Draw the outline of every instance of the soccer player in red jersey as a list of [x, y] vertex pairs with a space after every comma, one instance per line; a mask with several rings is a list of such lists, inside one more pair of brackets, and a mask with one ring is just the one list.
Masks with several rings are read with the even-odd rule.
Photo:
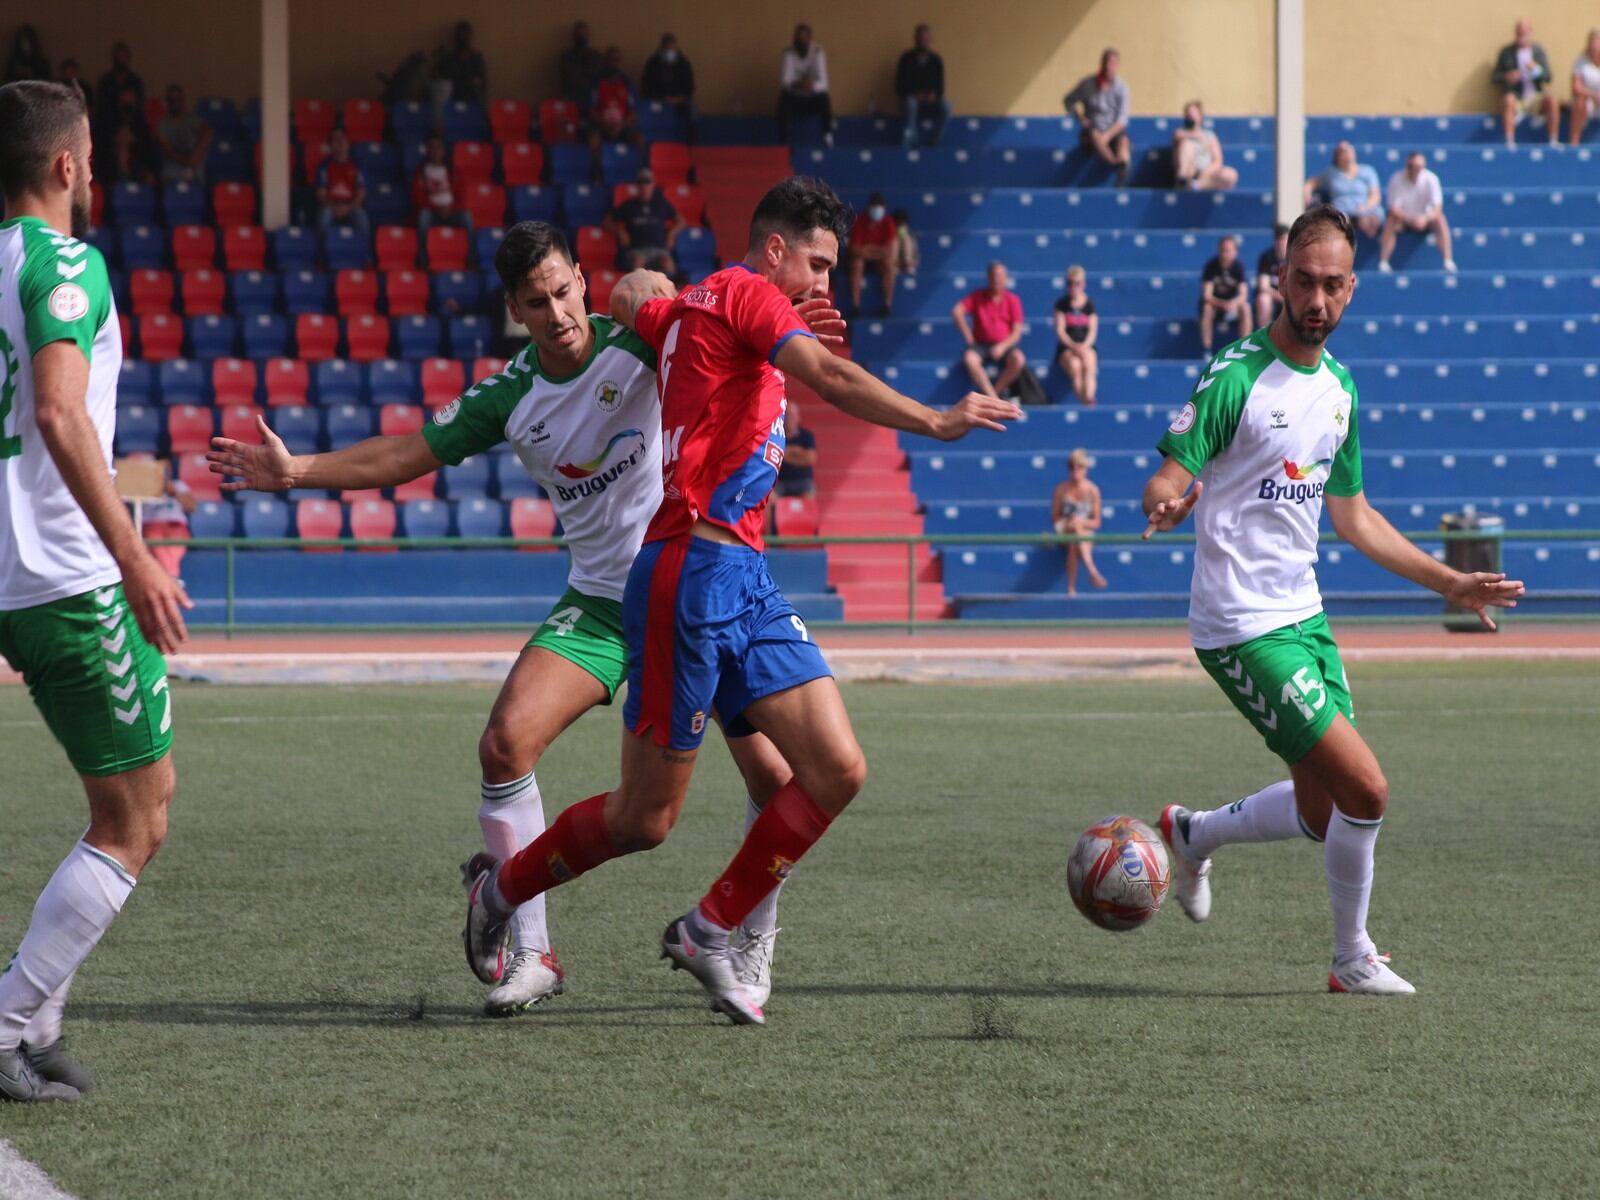
[[502, 864], [483, 856], [470, 884], [465, 944], [475, 971], [491, 969], [500, 954], [508, 915], [518, 905], [615, 857], [661, 845], [679, 815], [708, 720], [719, 719], [730, 736], [762, 731], [792, 766], [795, 775], [766, 805], [728, 867], [695, 908], [666, 927], [662, 955], [692, 973], [713, 997], [713, 1006], [741, 1025], [765, 1022], [729, 933], [778, 885], [865, 783], [866, 765], [832, 674], [801, 619], [768, 574], [762, 533], [766, 508], [784, 453], [784, 376], [795, 377], [841, 410], [880, 425], [951, 441], [1021, 415], [1016, 405], [974, 393], [942, 412], [900, 395], [855, 364], [824, 349], [793, 306], [826, 295], [849, 212], [825, 182], [794, 176], [772, 187], [754, 211], [747, 258], [673, 297], [670, 282], [648, 271], [624, 276], [612, 294], [612, 314], [658, 349], [657, 383], [662, 405], [664, 497], [630, 573], [623, 603], [630, 675], [619, 787], [571, 806], [541, 837]]

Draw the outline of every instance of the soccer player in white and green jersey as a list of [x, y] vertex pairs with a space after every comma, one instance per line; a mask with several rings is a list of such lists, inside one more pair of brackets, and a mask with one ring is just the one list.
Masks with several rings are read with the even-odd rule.
[[1304, 213], [1292, 227], [1280, 279], [1284, 308], [1272, 326], [1232, 344], [1212, 359], [1189, 400], [1158, 445], [1166, 460], [1145, 488], [1146, 535], [1171, 529], [1195, 512], [1196, 542], [1189, 620], [1192, 643], [1204, 668], [1289, 768], [1290, 777], [1224, 808], [1200, 812], [1169, 804], [1159, 822], [1171, 853], [1175, 895], [1192, 920], [1204, 920], [1210, 911], [1209, 858], [1223, 844], [1307, 838], [1322, 842], [1335, 936], [1330, 991], [1390, 995], [1415, 991], [1378, 953], [1367, 931], [1375, 843], [1387, 804], [1389, 786], [1373, 753], [1356, 729], [1347, 677], [1325, 618], [1315, 576], [1319, 519], [1325, 502], [1338, 535], [1389, 570], [1475, 612], [1492, 629], [1488, 606], [1513, 607], [1524, 588], [1500, 574], [1456, 572], [1413, 545], [1369, 504], [1363, 492], [1355, 383], [1324, 347], [1355, 291], [1354, 232], [1348, 217], [1327, 205]]
[[6, 210], [0, 229], [0, 654], [21, 674], [39, 711], [84, 784], [91, 823], [38, 896], [26, 934], [0, 977], [0, 1101], [74, 1100], [91, 1085], [90, 1075], [65, 1053], [62, 1015], [73, 977], [121, 908], [164, 837], [175, 775], [170, 754], [172, 714], [163, 657], [184, 639], [187, 596], [145, 547], [115, 489], [110, 465], [122, 341], [104, 263], [98, 251], [81, 241], [90, 213], [90, 130], [80, 93], [57, 84], [29, 80], [0, 87], [0, 183]]
[[[292, 455], [263, 422], [259, 446], [216, 437], [208, 457], [225, 490], [352, 489], [393, 487], [506, 442], [553, 502], [571, 553], [569, 587], [521, 653], [495, 702], [478, 748], [482, 776], [479, 818], [487, 849], [498, 859], [509, 858], [546, 829], [535, 767], [548, 745], [585, 712], [612, 701], [628, 672], [620, 603], [628, 572], [662, 496], [660, 404], [656, 394], [654, 350], [610, 317], [585, 315], [585, 280], [560, 231], [543, 222], [522, 222], [509, 229], [495, 256], [511, 317], [529, 330], [532, 342], [503, 369], [443, 408], [419, 434], [372, 438], [328, 454]], [[510, 954], [485, 1005], [491, 1016], [509, 1016], [563, 990], [564, 974], [552, 950], [542, 895], [520, 907], [512, 920]], [[746, 826], [793, 773], [764, 735], [726, 739], [748, 788]], [[776, 928], [776, 893], [742, 931], [752, 986], [768, 988]], [[838, 313], [814, 305], [809, 318], [827, 324]]]

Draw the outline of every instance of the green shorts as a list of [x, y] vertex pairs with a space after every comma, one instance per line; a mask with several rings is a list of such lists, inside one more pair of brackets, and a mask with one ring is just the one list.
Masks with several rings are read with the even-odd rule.
[[167, 754], [172, 742], [171, 698], [164, 659], [142, 636], [119, 584], [21, 610], [0, 612], [0, 654], [21, 675], [45, 721], [79, 774], [95, 776], [115, 775], [155, 761]]
[[1353, 706], [1344, 667], [1323, 613], [1309, 619], [1271, 632], [1234, 647], [1195, 651], [1200, 662], [1237, 708], [1262, 734], [1270, 750], [1291, 765], [1306, 757], [1341, 712], [1354, 725]]
[[622, 606], [619, 601], [585, 595], [569, 587], [559, 599], [555, 607], [528, 642], [527, 647], [538, 647], [566, 658], [598, 679], [607, 689], [607, 704], [611, 703], [627, 675], [627, 650], [623, 631]]

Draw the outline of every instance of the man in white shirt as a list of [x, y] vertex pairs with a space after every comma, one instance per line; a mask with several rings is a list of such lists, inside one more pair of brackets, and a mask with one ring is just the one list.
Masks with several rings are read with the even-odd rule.
[[1571, 146], [1578, 146], [1589, 116], [1600, 111], [1600, 27], [1589, 31], [1586, 51], [1576, 60], [1572, 72], [1572, 99], [1569, 138]]
[[1387, 273], [1392, 270], [1389, 260], [1400, 231], [1405, 230], [1421, 233], [1433, 232], [1442, 256], [1445, 271], [1454, 274], [1457, 269], [1452, 256], [1451, 232], [1442, 210], [1442, 189], [1437, 175], [1426, 168], [1424, 154], [1414, 150], [1408, 157], [1404, 167], [1390, 178], [1387, 190], [1388, 215], [1381, 234], [1379, 271]]
[[832, 148], [834, 123], [832, 112], [826, 56], [823, 48], [814, 43], [810, 26], [802, 23], [796, 26], [792, 43], [784, 49], [781, 64], [781, 89], [777, 112], [779, 142], [788, 143], [791, 123], [795, 117], [819, 116], [823, 124], [825, 145]]

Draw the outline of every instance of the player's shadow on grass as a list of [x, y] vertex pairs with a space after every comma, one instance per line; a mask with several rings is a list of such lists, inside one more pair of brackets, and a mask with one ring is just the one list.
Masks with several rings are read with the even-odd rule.
[[882, 982], [784, 985], [781, 990], [784, 994], [871, 997], [876, 996], [919, 997], [993, 996], [1022, 999], [1198, 999], [1265, 999], [1305, 994], [1303, 990], [1253, 991], [1223, 991], [1118, 983], [1071, 981], [1046, 981], [1037, 983], [901, 984]]
[[[377, 1002], [314, 1000], [296, 1001], [218, 1002], [181, 1001], [132, 1003], [92, 1002], [73, 1005], [74, 1016], [111, 1023], [135, 1022], [174, 1025], [255, 1025], [301, 1028], [321, 1027], [434, 1028], [504, 1023], [487, 1018], [479, 1006], [437, 1004], [422, 998], [405, 1001]], [[685, 1006], [666, 1004], [602, 1005], [573, 1004], [564, 999], [558, 1007], [537, 1009], [521, 1019], [546, 1025], [635, 1027], [649, 1023], [676, 1024], [675, 1015]]]

